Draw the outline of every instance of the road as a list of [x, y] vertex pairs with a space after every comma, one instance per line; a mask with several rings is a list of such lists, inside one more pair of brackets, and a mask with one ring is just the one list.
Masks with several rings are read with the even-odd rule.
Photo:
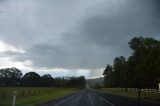
[[[86, 89], [82, 91], [73, 95], [68, 96], [61, 98], [57, 100], [51, 101], [47, 103], [40, 105], [41, 106], [138, 106], [138, 103], [136, 99], [133, 99], [125, 97], [115, 95], [111, 94], [104, 93], [90, 90], [88, 89]], [[160, 106], [160, 105], [158, 105], [142, 101], [141, 100], [141, 105], [139, 106]]]

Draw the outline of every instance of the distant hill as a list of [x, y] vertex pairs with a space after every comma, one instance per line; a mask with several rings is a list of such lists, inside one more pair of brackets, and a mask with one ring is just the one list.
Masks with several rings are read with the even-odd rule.
[[103, 86], [104, 84], [104, 77], [100, 77], [100, 78], [89, 79], [88, 78], [87, 83], [89, 87], [93, 87], [98, 86], [96, 85]]

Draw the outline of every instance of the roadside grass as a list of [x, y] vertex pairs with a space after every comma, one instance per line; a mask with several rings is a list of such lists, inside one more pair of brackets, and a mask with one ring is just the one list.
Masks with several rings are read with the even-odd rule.
[[[106, 93], [109, 93], [118, 95], [128, 97], [137, 99], [138, 97], [138, 92], [130, 91], [126, 92], [124, 88], [102, 88], [98, 90]], [[150, 93], [141, 92], [141, 99], [144, 100], [156, 103], [160, 103], [160, 94]]]
[[[24, 87], [20, 88], [6, 88], [2, 87], [4, 88], [0, 88], [0, 94], [3, 94], [1, 95], [2, 97], [4, 92], [5, 92], [5, 96], [4, 100], [1, 96], [0, 101], [0, 106], [11, 106], [12, 102], [13, 89], [16, 90], [18, 95], [17, 96], [16, 102], [16, 106], [34, 106], [45, 102], [59, 98], [64, 96], [78, 92], [78, 90], [74, 88], [53, 88], [55, 89], [47, 88], [22, 88]], [[30, 94], [28, 94], [28, 89], [30, 89]], [[39, 90], [40, 89], [42, 90]]]

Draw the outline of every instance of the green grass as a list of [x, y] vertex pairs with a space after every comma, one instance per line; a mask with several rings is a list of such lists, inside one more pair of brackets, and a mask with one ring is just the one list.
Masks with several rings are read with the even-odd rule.
[[[17, 88], [8, 88], [3, 87], [1, 88], [0, 89], [0, 106], [11, 106], [12, 100], [13, 91], [16, 90], [17, 92], [16, 106], [34, 106], [38, 104], [39, 104], [52, 100], [68, 95], [74, 93], [78, 91], [77, 89], [71, 88], [37, 88], [39, 87], [35, 88], [29, 88], [25, 87], [27, 88], [22, 87], [21, 89], [21, 87]], [[4, 96], [4, 92], [5, 94], [5, 99]]]
[[[126, 93], [125, 89], [121, 88], [103, 88], [99, 90], [103, 92], [119, 95], [122, 96], [129, 97], [137, 99], [138, 97], [138, 92], [129, 91], [127, 92]], [[146, 100], [151, 102], [155, 102], [160, 103], [160, 94], [148, 93], [141, 92], [141, 99]]]

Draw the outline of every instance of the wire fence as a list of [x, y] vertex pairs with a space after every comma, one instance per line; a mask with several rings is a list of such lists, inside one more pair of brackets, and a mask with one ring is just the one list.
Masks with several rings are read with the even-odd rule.
[[34, 96], [42, 94], [50, 93], [55, 92], [55, 88], [33, 88], [31, 87], [25, 88], [21, 87], [23, 88], [0, 88], [0, 100], [6, 99], [10, 99], [13, 97], [13, 93], [15, 90], [19, 93], [17, 93], [17, 98], [30, 96]]
[[[150, 93], [160, 94], [160, 90], [158, 89], [141, 89], [141, 92]], [[137, 88], [128, 88], [128, 91], [132, 91], [137, 92], [140, 90]]]

